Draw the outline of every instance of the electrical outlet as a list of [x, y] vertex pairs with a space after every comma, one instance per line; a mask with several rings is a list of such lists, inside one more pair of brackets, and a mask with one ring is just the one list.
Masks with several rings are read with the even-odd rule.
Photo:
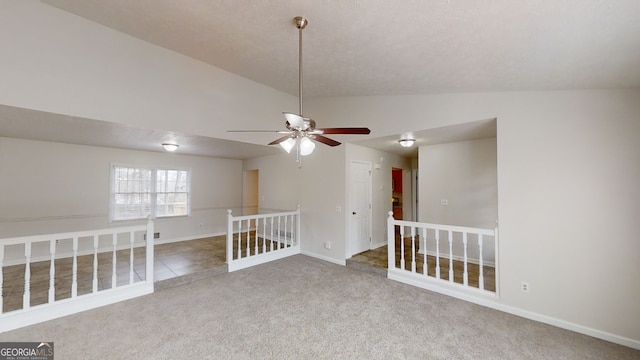
[[521, 282], [521, 290], [526, 293], [527, 293], [531, 290], [530, 289], [529, 283], [525, 282]]
[[440, 201], [440, 205], [444, 206], [448, 206], [448, 199], [441, 199]]
[[326, 241], [324, 245], [326, 249], [331, 249], [331, 243], [330, 241]]

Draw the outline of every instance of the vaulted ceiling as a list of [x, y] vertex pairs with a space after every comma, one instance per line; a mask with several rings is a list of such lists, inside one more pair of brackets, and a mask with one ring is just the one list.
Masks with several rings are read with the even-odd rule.
[[310, 21], [304, 33], [305, 94], [309, 96], [346, 96], [433, 93], [640, 87], [640, 2], [636, 0], [605, 1], [601, 0], [529, 0], [523, 1], [501, 0], [475, 1], [451, 0], [424, 0], [310, 1], [288, 0], [260, 1], [204, 0], [43, 0], [48, 4], [149, 42], [186, 55], [290, 94], [297, 94], [298, 32], [292, 19], [300, 14]]
[[[640, 88], [640, 0], [605, 1], [601, 0], [489, 0], [485, 1], [435, 0], [299, 1], [295, 0], [245, 1], [219, 0], [42, 0], [42, 2], [137, 38], [199, 60], [230, 72], [293, 95], [298, 95], [298, 33], [292, 18], [299, 15], [308, 18], [309, 24], [304, 31], [304, 97], [391, 95], [435, 93], [614, 88]], [[41, 140], [96, 143], [106, 131], [119, 140], [108, 146], [125, 147], [147, 150], [161, 138], [173, 136], [194, 144], [192, 153], [226, 157], [223, 151], [215, 150], [232, 146], [222, 140], [159, 132], [152, 129], [134, 129], [44, 113], [21, 114], [8, 106], [0, 110], [0, 136], [30, 137]], [[486, 121], [478, 125], [427, 133], [417, 131], [421, 136], [443, 142], [482, 136], [495, 132], [495, 122]], [[58, 132], [66, 127], [76, 129], [79, 122], [85, 124], [82, 136], [59, 139], [37, 126], [18, 126], [17, 119], [31, 118], [35, 125], [39, 116], [49, 116], [47, 124], [56, 123]], [[401, 151], [390, 136], [383, 139], [366, 139], [361, 144], [389, 151]], [[246, 152], [236, 149], [236, 156], [246, 157], [264, 153], [261, 147], [246, 148]], [[146, 137], [148, 145], [143, 146], [138, 139]]]

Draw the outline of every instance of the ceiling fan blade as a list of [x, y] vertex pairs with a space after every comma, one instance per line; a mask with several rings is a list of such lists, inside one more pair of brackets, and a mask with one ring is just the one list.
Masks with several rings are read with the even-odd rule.
[[291, 127], [298, 128], [302, 128], [304, 124], [304, 118], [301, 116], [296, 114], [285, 112], [283, 112], [284, 115]]
[[292, 136], [288, 135], [277, 139], [269, 143], [268, 145], [275, 145], [285, 141], [291, 137]]
[[315, 140], [322, 143], [334, 147], [332, 146], [337, 146], [341, 144], [340, 142], [334, 140], [324, 136], [320, 135], [312, 135], [311, 137]]
[[291, 131], [285, 130], [227, 130], [227, 132], [243, 133], [248, 132], [257, 132], [276, 133], [287, 134], [291, 133]]
[[366, 135], [371, 133], [370, 129], [365, 127], [343, 127], [341, 128], [319, 128], [314, 130], [322, 134], [359, 134]]

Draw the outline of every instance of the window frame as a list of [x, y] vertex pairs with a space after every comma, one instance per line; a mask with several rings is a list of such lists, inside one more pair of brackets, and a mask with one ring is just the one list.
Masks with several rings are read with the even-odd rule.
[[[151, 172], [150, 187], [150, 213], [146, 216], [151, 216], [152, 219], [170, 219], [191, 216], [191, 185], [192, 171], [190, 168], [174, 166], [161, 166], [137, 165], [118, 163], [110, 163], [109, 192], [109, 223], [125, 222], [130, 221], [138, 221], [146, 219], [146, 217], [121, 219], [115, 219], [116, 214], [115, 210], [116, 206], [116, 178], [116, 168], [122, 168], [142, 170], [148, 170]], [[167, 215], [157, 216], [158, 212], [158, 197], [157, 180], [159, 171], [182, 171], [186, 172], [186, 189], [184, 193], [186, 193], [186, 214], [174, 215]], [[179, 194], [184, 192], [173, 192]], [[168, 192], [160, 192], [165, 194]]]

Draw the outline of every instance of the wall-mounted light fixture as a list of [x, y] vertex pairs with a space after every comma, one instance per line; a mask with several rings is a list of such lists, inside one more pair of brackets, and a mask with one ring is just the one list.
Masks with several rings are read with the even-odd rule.
[[165, 150], [169, 152], [174, 152], [178, 149], [179, 145], [178, 144], [168, 143], [163, 143], [162, 145], [164, 149]]

